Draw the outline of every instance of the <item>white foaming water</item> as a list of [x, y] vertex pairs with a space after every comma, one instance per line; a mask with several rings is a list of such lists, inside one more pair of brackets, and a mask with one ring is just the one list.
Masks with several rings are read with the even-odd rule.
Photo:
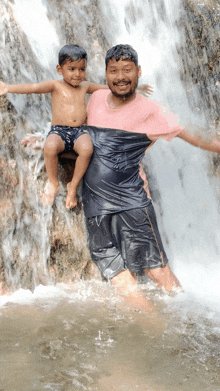
[[50, 306], [57, 305], [60, 301], [65, 300], [71, 302], [85, 302], [91, 298], [96, 302], [101, 302], [108, 300], [112, 303], [120, 301], [113, 288], [108, 284], [104, 284], [100, 281], [96, 280], [90, 280], [89, 282], [79, 281], [78, 283], [70, 284], [59, 283], [55, 285], [48, 285], [46, 286], [39, 284], [32, 293], [29, 289], [20, 289], [16, 291], [10, 295], [4, 295], [0, 296], [0, 308], [4, 308], [4, 306], [10, 303], [21, 305], [34, 305], [41, 302], [41, 305], [46, 305]]
[[47, 16], [47, 9], [41, 0], [15, 0], [15, 3], [13, 7], [14, 16], [17, 21], [26, 35], [30, 43], [38, 61], [45, 67], [54, 69], [57, 63], [56, 54], [60, 45], [60, 42], [56, 32], [52, 24], [49, 20]]
[[189, 292], [200, 301], [209, 301], [219, 312], [219, 305], [215, 306], [219, 301], [220, 296], [219, 281], [220, 270], [219, 259], [220, 227], [219, 205], [213, 181], [210, 184], [210, 178], [208, 172], [208, 158], [207, 153], [184, 144], [179, 140], [174, 140], [168, 149], [164, 142], [160, 142], [160, 148], [156, 148], [150, 152], [150, 166], [154, 168], [154, 173], [156, 173], [158, 188], [161, 189], [160, 198], [160, 207], [156, 206], [159, 216], [159, 208], [163, 216], [159, 219], [162, 224], [161, 228], [168, 242], [166, 246], [167, 252], [169, 257], [172, 261], [172, 268], [179, 279], [186, 292]]

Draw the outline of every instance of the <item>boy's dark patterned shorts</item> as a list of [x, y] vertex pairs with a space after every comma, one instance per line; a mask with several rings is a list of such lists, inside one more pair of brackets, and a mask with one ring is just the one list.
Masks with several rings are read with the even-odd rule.
[[56, 134], [61, 137], [65, 145], [65, 148], [62, 152], [72, 152], [74, 148], [74, 144], [75, 142], [78, 138], [79, 137], [84, 134], [89, 134], [87, 125], [83, 125], [79, 127], [73, 127], [58, 125], [54, 125], [50, 127], [52, 128], [51, 129], [47, 136], [47, 137], [52, 134]]

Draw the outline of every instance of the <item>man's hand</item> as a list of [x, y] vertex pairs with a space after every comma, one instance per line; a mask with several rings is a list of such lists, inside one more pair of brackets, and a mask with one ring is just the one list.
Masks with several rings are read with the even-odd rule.
[[3, 95], [7, 94], [8, 92], [8, 87], [4, 82], [0, 81], [0, 96]]
[[153, 91], [153, 87], [150, 85], [146, 84], [142, 84], [137, 87], [137, 92], [144, 96], [147, 96], [152, 95]]
[[148, 182], [145, 172], [144, 173], [142, 162], [139, 165], [139, 174], [144, 182], [143, 187], [146, 193], [147, 193], [147, 196], [150, 200], [151, 198], [150, 191], [148, 186]]
[[[45, 141], [45, 139], [44, 137], [32, 134], [26, 134], [25, 138], [22, 140], [21, 141], [21, 145], [23, 145], [25, 147], [30, 147], [35, 150], [43, 150]], [[73, 151], [71, 152], [65, 152], [61, 154], [60, 153], [60, 158], [64, 158], [74, 160], [76, 160], [77, 156], [77, 154]]]
[[31, 135], [32, 134], [27, 134], [25, 138], [26, 139], [21, 140], [21, 145], [25, 146], [26, 147], [30, 147], [35, 150], [42, 150], [43, 148], [45, 139], [43, 137]]

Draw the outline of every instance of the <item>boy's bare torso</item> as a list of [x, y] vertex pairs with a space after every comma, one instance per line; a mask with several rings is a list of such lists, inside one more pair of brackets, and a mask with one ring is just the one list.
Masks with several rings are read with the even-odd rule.
[[52, 125], [59, 125], [75, 127], [83, 125], [86, 121], [86, 108], [85, 99], [86, 93], [90, 94], [100, 88], [108, 88], [105, 86], [101, 86], [85, 81], [80, 82], [77, 86], [73, 86], [64, 80], [60, 81], [56, 80], [51, 80], [46, 82], [12, 85], [6, 85], [0, 81], [0, 95], [8, 93], [31, 94], [33, 93], [38, 94], [45, 94], [50, 93], [52, 100]]
[[82, 82], [79, 86], [75, 87], [70, 85], [64, 81], [58, 81], [54, 80], [54, 87], [51, 93], [52, 103], [52, 125], [61, 125], [66, 126], [77, 127], [83, 125], [86, 121], [86, 109], [85, 98], [88, 88], [88, 82]]

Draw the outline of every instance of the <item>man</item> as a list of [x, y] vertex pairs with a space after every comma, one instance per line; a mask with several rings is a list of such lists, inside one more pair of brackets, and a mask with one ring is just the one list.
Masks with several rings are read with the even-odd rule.
[[[220, 143], [217, 139], [209, 143], [204, 141], [198, 136], [190, 135], [179, 126], [174, 115], [165, 111], [158, 105], [136, 94], [136, 89], [141, 72], [136, 51], [130, 45], [117, 45], [108, 51], [106, 57], [106, 79], [110, 90], [104, 90], [95, 92], [88, 102], [87, 108], [88, 118], [87, 122], [90, 127], [90, 135], [94, 148], [94, 153], [87, 171], [84, 177], [83, 194], [83, 203], [88, 233], [89, 246], [92, 258], [106, 280], [111, 280], [112, 284], [134, 304], [142, 307], [151, 308], [142, 294], [136, 289], [131, 289], [137, 287], [136, 274], [146, 273], [159, 287], [163, 287], [168, 291], [179, 286], [179, 282], [170, 269], [157, 226], [154, 210], [151, 202], [143, 188], [143, 181], [139, 174], [139, 165], [147, 149], [159, 138], [164, 138], [169, 141], [174, 137], [179, 137], [195, 146], [214, 152], [220, 153]], [[24, 140], [23, 144], [32, 145], [31, 140]]]
[[[152, 204], [143, 188], [143, 182], [139, 174], [139, 164], [147, 148], [160, 138], [169, 140], [177, 136], [195, 146], [214, 152], [220, 153], [220, 143], [217, 139], [209, 143], [204, 141], [198, 136], [190, 135], [178, 125], [173, 114], [165, 112], [158, 105], [143, 98], [136, 93], [136, 89], [141, 72], [136, 52], [128, 45], [117, 45], [108, 51], [106, 57], [106, 78], [110, 91], [104, 90], [95, 92], [88, 102], [87, 108], [88, 118], [87, 122], [91, 129], [90, 134], [94, 147], [94, 154], [84, 178], [83, 203], [88, 233], [89, 246], [92, 258], [100, 270], [105, 279], [109, 280], [124, 293], [128, 286], [133, 287], [137, 285], [135, 275], [145, 273], [156, 283], [158, 287], [164, 287], [168, 292], [180, 284], [168, 266], [168, 260], [161, 241]], [[139, 297], [139, 303], [144, 304], [144, 298]]]

